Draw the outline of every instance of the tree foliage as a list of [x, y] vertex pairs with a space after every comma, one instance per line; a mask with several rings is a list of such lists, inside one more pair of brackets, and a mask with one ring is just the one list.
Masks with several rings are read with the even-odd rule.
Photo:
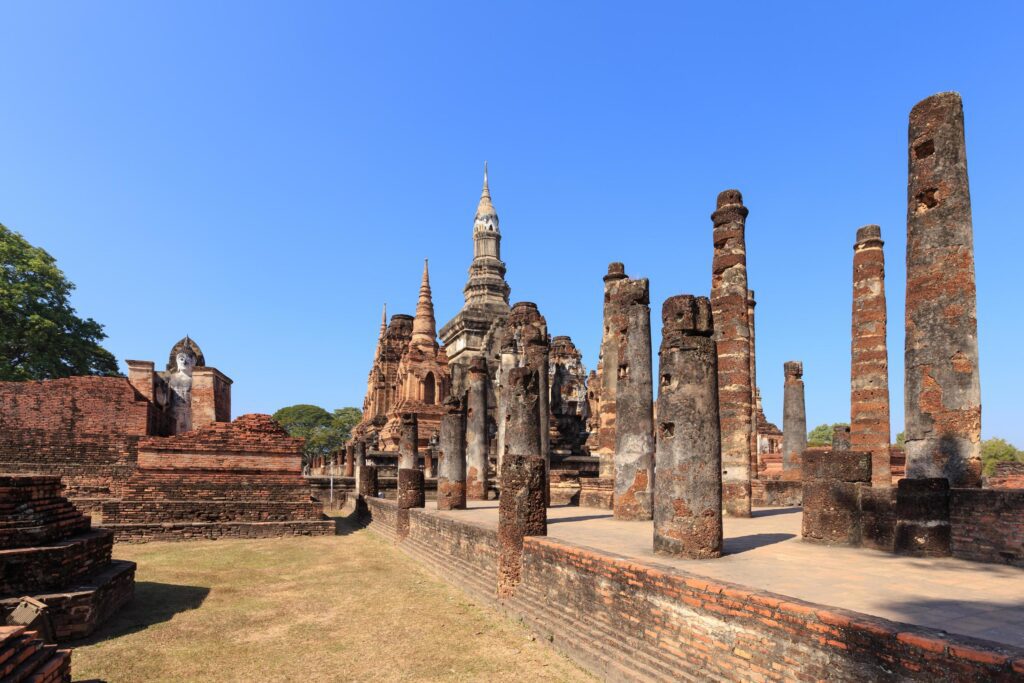
[[991, 438], [981, 442], [981, 455], [983, 466], [983, 474], [988, 475], [993, 474], [996, 464], [1000, 462], [1024, 462], [1024, 451], [1022, 451], [1003, 439], [999, 438]]
[[299, 404], [279, 409], [273, 416], [291, 436], [306, 438], [304, 453], [307, 463], [316, 456], [327, 457], [342, 446], [350, 438], [351, 430], [361, 420], [361, 412], [358, 408], [346, 407], [329, 412], [321, 407], [308, 404]]
[[896, 435], [896, 439], [895, 441], [896, 445], [901, 446], [901, 447], [905, 446], [905, 432], [901, 431]]
[[848, 423], [841, 423], [825, 424], [819, 425], [808, 432], [808, 446], [831, 446], [834, 433], [836, 427], [847, 427]]
[[75, 287], [57, 266], [54, 258], [42, 248], [34, 247], [19, 234], [0, 224], [0, 380], [46, 379], [79, 375], [118, 375], [115, 357], [98, 343], [106, 338], [102, 325], [90, 318], [80, 319], [69, 303], [69, 296]]

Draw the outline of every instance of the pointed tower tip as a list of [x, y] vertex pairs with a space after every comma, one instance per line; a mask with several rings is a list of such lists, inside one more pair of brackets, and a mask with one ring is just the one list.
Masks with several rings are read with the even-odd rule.
[[489, 199], [490, 198], [488, 176], [488, 164], [485, 160], [484, 166], [483, 185], [481, 198], [485, 197]]

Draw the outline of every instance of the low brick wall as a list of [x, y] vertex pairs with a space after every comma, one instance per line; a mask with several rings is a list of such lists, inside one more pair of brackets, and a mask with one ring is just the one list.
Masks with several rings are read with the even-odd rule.
[[[474, 597], [504, 609], [594, 674], [614, 680], [820, 680], [843, 681], [951, 680], [966, 681], [1019, 680], [1024, 674], [1024, 651], [792, 599], [735, 585], [715, 582], [684, 572], [640, 564], [625, 558], [542, 537], [525, 538], [521, 581], [512, 597], [500, 602], [496, 596], [498, 552], [497, 531], [418, 510], [410, 510], [407, 536], [398, 547]], [[393, 502], [368, 498], [365, 503], [372, 531], [395, 539], [396, 508]]]
[[795, 481], [763, 479], [751, 479], [751, 504], [755, 507], [785, 507], [800, 506], [802, 502], [803, 487], [801, 481]]
[[976, 561], [1024, 566], [1024, 489], [952, 489], [950, 509], [951, 548], [953, 556]]
[[0, 596], [29, 595], [43, 591], [59, 589], [73, 584], [84, 576], [110, 563], [113, 537], [109, 531], [102, 529], [94, 529], [67, 539], [52, 542], [44, 546], [0, 550]]
[[174, 523], [105, 524], [105, 528], [113, 532], [115, 541], [119, 543], [142, 543], [152, 541], [174, 541], [215, 540], [225, 538], [265, 538], [295, 536], [314, 536], [335, 535], [337, 526], [333, 520], [315, 521], [253, 522]]

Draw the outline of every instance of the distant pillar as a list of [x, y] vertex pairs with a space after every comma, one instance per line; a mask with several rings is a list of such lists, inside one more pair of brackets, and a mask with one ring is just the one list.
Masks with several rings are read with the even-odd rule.
[[852, 449], [872, 453], [872, 487], [892, 487], [890, 452], [890, 420], [887, 343], [886, 339], [887, 317], [884, 277], [884, 255], [880, 227], [876, 225], [867, 225], [858, 229], [854, 247], [853, 268], [853, 292], [851, 361], [851, 406], [850, 441]]
[[651, 520], [653, 514], [654, 458], [652, 357], [648, 279], [622, 279], [610, 285], [610, 296], [618, 306], [621, 317], [615, 329], [619, 337], [617, 344], [618, 357], [616, 399], [615, 491], [613, 501], [614, 518], [626, 520]]
[[849, 426], [841, 425], [836, 425], [833, 430], [832, 443], [832, 450], [836, 452], [850, 451], [851, 447], [851, 431]]
[[722, 484], [717, 362], [710, 302], [708, 298], [682, 295], [668, 298], [663, 305], [662, 342], [659, 357], [660, 382], [657, 409], [658, 420], [654, 501], [654, 550], [658, 553], [697, 559], [720, 557], [722, 549]]
[[486, 500], [488, 484], [487, 477], [487, 424], [486, 391], [487, 375], [486, 366], [483, 358], [473, 358], [470, 364], [467, 376], [466, 454], [466, 491], [468, 500]]
[[434, 477], [434, 464], [436, 452], [436, 443], [429, 443], [424, 453], [424, 465], [423, 470], [425, 479]]
[[603, 478], [614, 478], [615, 466], [614, 466], [616, 414], [616, 401], [619, 335], [616, 328], [620, 325], [619, 303], [611, 298], [611, 289], [614, 283], [627, 278], [623, 264], [617, 261], [609, 264], [607, 273], [604, 277], [603, 331], [599, 363], [601, 367], [598, 412], [598, 432], [595, 452], [599, 457], [599, 476]]
[[967, 169], [962, 102], [957, 92], [936, 94], [918, 103], [910, 112], [907, 240], [906, 336], [905, 345], [905, 404], [906, 472], [908, 478], [946, 478], [952, 487], [978, 487], [981, 475], [980, 443], [981, 417], [973, 233]]
[[343, 476], [348, 477], [352, 477], [354, 474], [354, 445], [352, 441], [349, 441], [346, 445], [344, 451], [344, 465]]
[[730, 516], [749, 517], [751, 513], [750, 488], [750, 444], [752, 425], [753, 395], [751, 377], [745, 234], [745, 221], [748, 211], [738, 190], [725, 190], [718, 195], [716, 211], [712, 214], [714, 253], [712, 271], [711, 297], [718, 357], [720, 416], [722, 448], [723, 492], [725, 510]]
[[437, 510], [466, 509], [466, 444], [465, 409], [462, 401], [455, 397], [451, 397], [445, 403], [446, 413], [441, 417], [439, 443], [439, 456], [437, 490]]
[[783, 423], [783, 446], [782, 461], [784, 477], [791, 477], [801, 469], [801, 458], [807, 447], [807, 433], [802, 362], [797, 361], [789, 361], [784, 364], [785, 381], [784, 388]]
[[418, 467], [418, 423], [416, 413], [403, 413], [400, 417], [399, 451], [398, 464], [398, 469], [412, 469]]
[[754, 290], [747, 289], [747, 306], [749, 337], [749, 356], [751, 396], [750, 462], [751, 479], [758, 478], [759, 474], [758, 449], [758, 425], [757, 388], [755, 330], [755, 309], [756, 303]]
[[360, 469], [366, 466], [366, 443], [361, 439], [356, 439], [354, 445], [354, 461], [355, 489], [358, 493], [360, 484], [359, 483]]

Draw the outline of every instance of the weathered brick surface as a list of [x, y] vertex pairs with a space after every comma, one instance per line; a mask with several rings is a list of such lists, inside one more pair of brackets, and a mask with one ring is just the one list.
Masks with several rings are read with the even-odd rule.
[[802, 482], [764, 479], [756, 479], [751, 481], [751, 495], [752, 505], [758, 507], [781, 507], [798, 506], [802, 504]]
[[[523, 622], [558, 649], [595, 674], [609, 680], [896, 681], [1018, 681], [1024, 669], [1024, 650], [889, 621], [709, 579], [684, 572], [646, 565], [547, 538], [525, 538], [521, 580], [513, 597], [494, 603]], [[498, 542], [495, 530], [413, 509], [410, 513], [408, 535], [399, 547], [478, 600], [494, 601]], [[371, 530], [394, 539], [395, 504], [388, 501], [370, 500]]]
[[22, 382], [0, 382], [0, 473], [53, 475], [62, 477], [68, 498], [107, 498], [121, 496], [122, 486], [134, 470], [139, 439], [146, 436], [150, 427], [157, 419], [157, 409], [124, 378], [106, 377], [75, 377], [63, 379]]
[[184, 522], [111, 524], [107, 527], [113, 532], [118, 543], [143, 543], [153, 541], [188, 541], [199, 540], [273, 538], [295, 536], [311, 536], [336, 535], [336, 526], [333, 520], [305, 520], [301, 521], [267, 522], [240, 522], [236, 521], [216, 522]]
[[951, 550], [954, 557], [985, 562], [1024, 566], [1024, 489], [952, 489], [950, 501]]
[[896, 490], [893, 486], [883, 487], [875, 487], [873, 482], [871, 487], [860, 485], [859, 492], [861, 535], [860, 544], [865, 547], [892, 552], [894, 548], [896, 519]]
[[507, 596], [513, 593], [520, 580], [523, 540], [527, 536], [546, 535], [547, 529], [544, 483], [544, 460], [540, 456], [507, 453], [502, 463], [501, 482], [502, 489], [499, 505], [498, 539], [499, 553], [497, 591], [500, 596]]
[[0, 549], [4, 549], [39, 545], [89, 531], [91, 521], [61, 496], [61, 481], [55, 477], [6, 476], [0, 475], [0, 539]]
[[24, 626], [0, 626], [0, 680], [7, 682], [28, 681], [35, 683], [71, 682], [71, 650], [60, 649], [55, 645], [45, 643], [35, 631], [26, 630]]
[[580, 483], [579, 506], [584, 507], [590, 507], [611, 510], [614, 493], [614, 479], [602, 477], [580, 477]]
[[1024, 489], [1024, 462], [1003, 462], [996, 464], [993, 474], [989, 476], [985, 479], [985, 488], [1013, 489]]
[[805, 541], [834, 545], [859, 545], [861, 538], [859, 483], [869, 483], [871, 479], [871, 454], [866, 453], [819, 448], [811, 448], [804, 451], [802, 459], [802, 501], [803, 505], [802, 526], [802, 536]]
[[897, 489], [896, 514], [897, 518], [894, 543], [896, 551], [905, 554], [923, 556], [947, 556], [950, 551], [950, 489], [948, 480], [943, 477], [918, 479], [903, 479], [899, 481]]

